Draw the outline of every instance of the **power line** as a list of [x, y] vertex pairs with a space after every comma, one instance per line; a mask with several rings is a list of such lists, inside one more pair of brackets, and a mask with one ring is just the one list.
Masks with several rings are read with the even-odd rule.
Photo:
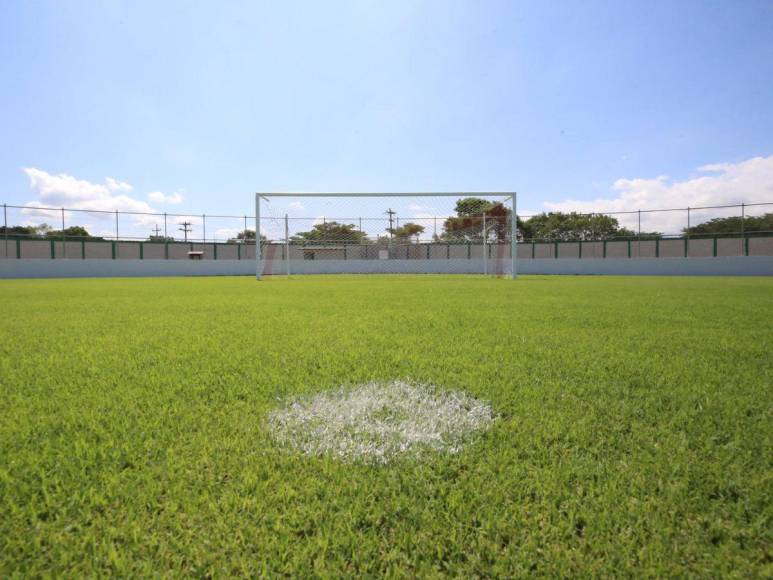
[[187, 221], [180, 223], [182, 227], [178, 228], [179, 230], [184, 232], [184, 241], [187, 242], [188, 240], [188, 233], [193, 231], [192, 230], [192, 223]]
[[390, 208], [385, 212], [389, 217], [389, 226], [388, 231], [390, 235], [390, 241], [392, 238], [394, 229], [393, 226], [393, 218], [396, 214], [396, 211], [395, 211]]

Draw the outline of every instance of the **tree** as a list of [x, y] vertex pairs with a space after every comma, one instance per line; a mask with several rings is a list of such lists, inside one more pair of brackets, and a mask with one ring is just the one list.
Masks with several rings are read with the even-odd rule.
[[291, 237], [291, 241], [304, 244], [308, 243], [355, 244], [362, 244], [367, 242], [367, 234], [356, 229], [356, 226], [352, 224], [343, 224], [333, 221], [315, 224], [310, 231], [303, 232], [299, 232]]
[[45, 232], [45, 237], [58, 239], [63, 237], [67, 239], [68, 238], [97, 240], [101, 240], [104, 238], [91, 236], [84, 226], [72, 226], [61, 230], [49, 230]]
[[[551, 212], [538, 214], [526, 220], [523, 229], [526, 239], [540, 239], [566, 241], [629, 239], [639, 236], [630, 229], [620, 227], [617, 219], [612, 216], [601, 214], [582, 214], [575, 212], [566, 213], [562, 212]], [[660, 238], [661, 234], [657, 232], [643, 232], [640, 239], [653, 239]]]
[[617, 218], [600, 214], [581, 214], [574, 212], [569, 213], [557, 212], [549, 212], [532, 216], [528, 221], [533, 238], [568, 241], [569, 240], [601, 240], [613, 238], [619, 229]]
[[456, 202], [455, 210], [457, 216], [446, 219], [443, 225], [443, 232], [438, 238], [443, 241], [466, 242], [475, 242], [480, 243], [483, 239], [483, 219], [485, 213], [486, 221], [486, 240], [492, 239], [496, 242], [505, 242], [509, 235], [509, 219], [512, 213], [511, 209], [506, 207], [500, 202], [494, 202], [479, 198], [464, 198]]
[[692, 227], [683, 229], [684, 233], [692, 235], [706, 234], [707, 235], [738, 234], [742, 231], [753, 235], [757, 235], [761, 232], [773, 232], [773, 213], [767, 213], [763, 215], [755, 217], [747, 217], [742, 220], [741, 216], [735, 216], [723, 218], [715, 218]]
[[394, 239], [398, 241], [409, 241], [411, 237], [416, 236], [416, 243], [418, 243], [420, 234], [424, 232], [425, 228], [422, 225], [409, 222], [393, 230]]
[[0, 236], [7, 234], [10, 236], [22, 236], [32, 238], [62, 239], [62, 237], [74, 239], [80, 239], [101, 240], [101, 237], [95, 237], [89, 234], [85, 227], [81, 226], [73, 226], [60, 230], [55, 230], [47, 224], [44, 223], [36, 226], [18, 226], [0, 227]]
[[[238, 243], [250, 243], [254, 244], [255, 240], [255, 230], [245, 229], [245, 230], [238, 232], [235, 238], [228, 239], [227, 243], [231, 244]], [[261, 234], [261, 243], [267, 243], [267, 237], [263, 234]]]
[[455, 207], [455, 211], [459, 217], [464, 217], [481, 216], [484, 212], [488, 212], [495, 202], [479, 198], [464, 198], [457, 201]]
[[663, 235], [659, 232], [635, 232], [627, 228], [622, 227], [617, 230], [614, 236], [609, 239], [616, 240], [626, 240], [633, 239], [646, 241], [647, 240], [651, 240], [662, 239]]
[[36, 226], [0, 226], [0, 235], [17, 236], [22, 237], [40, 237]]

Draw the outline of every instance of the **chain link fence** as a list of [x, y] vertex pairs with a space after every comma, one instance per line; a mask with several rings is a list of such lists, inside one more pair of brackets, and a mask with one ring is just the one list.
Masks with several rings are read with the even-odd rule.
[[[517, 259], [577, 258], [649, 258], [773, 255], [773, 202], [764, 203], [586, 213], [518, 214]], [[255, 215], [237, 215], [127, 212], [3, 204], [3, 226], [0, 235], [0, 259], [156, 259], [255, 260]], [[300, 216], [293, 214], [261, 215], [261, 241], [265, 260], [287, 260], [454, 259], [477, 259], [487, 255], [493, 264], [510, 256], [508, 215], [494, 213], [462, 216], [450, 209], [433, 213], [433, 208], [409, 207], [358, 208], [329, 215]]]

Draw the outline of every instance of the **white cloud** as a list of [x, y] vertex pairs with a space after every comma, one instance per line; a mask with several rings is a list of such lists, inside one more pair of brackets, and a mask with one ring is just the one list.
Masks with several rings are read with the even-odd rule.
[[108, 189], [112, 191], [132, 191], [133, 187], [129, 184], [125, 182], [121, 182], [110, 177], [106, 177], [106, 182]]
[[184, 199], [183, 195], [178, 191], [176, 191], [170, 195], [166, 195], [160, 191], [149, 192], [148, 197], [150, 201], [158, 203], [173, 204], [177, 204], [181, 203]]
[[93, 183], [79, 179], [64, 173], [53, 175], [36, 168], [23, 168], [29, 178], [31, 187], [38, 192], [40, 200], [25, 204], [30, 208], [29, 212], [44, 211], [31, 209], [42, 206], [54, 207], [61, 206], [71, 209], [86, 209], [106, 211], [148, 212], [155, 211], [146, 203], [119, 192], [127, 192], [132, 190], [132, 186], [109, 177], [105, 179], [105, 183]]
[[224, 241], [228, 239], [236, 238], [237, 235], [243, 231], [242, 229], [232, 228], [221, 228], [214, 231], [216, 241]]
[[[21, 213], [26, 216], [44, 218], [50, 220], [57, 220], [61, 218], [62, 214], [61, 210], [45, 209], [46, 205], [36, 201], [27, 203]], [[65, 220], [71, 216], [71, 212], [65, 210]], [[31, 222], [25, 222], [25, 225], [37, 225]]]
[[[701, 166], [697, 170], [704, 175], [681, 181], [674, 181], [663, 175], [653, 178], [618, 179], [613, 185], [614, 197], [596, 199], [589, 201], [567, 200], [555, 203], [547, 202], [543, 204], [546, 211], [568, 211], [605, 213], [644, 210], [714, 206], [758, 202], [773, 202], [773, 156], [757, 157], [738, 163], [720, 163]], [[642, 229], [646, 231], [654, 230], [666, 233], [679, 233], [686, 225], [686, 211], [670, 212], [642, 213]], [[713, 218], [739, 214], [739, 208], [691, 211], [691, 223], [695, 224]], [[616, 215], [622, 225], [633, 229], [637, 226], [638, 214]], [[773, 205], [746, 208], [746, 215], [753, 215], [773, 211]]]
[[295, 201], [288, 204], [288, 207], [292, 209], [303, 210], [305, 209], [304, 205], [300, 202], [299, 201]]

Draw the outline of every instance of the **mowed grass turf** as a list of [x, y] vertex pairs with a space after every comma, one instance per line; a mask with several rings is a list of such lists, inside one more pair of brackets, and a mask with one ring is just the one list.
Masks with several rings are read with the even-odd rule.
[[[481, 277], [331, 277], [270, 278], [259, 283], [249, 278], [0, 281], [0, 575], [311, 575], [616, 576], [771, 576], [773, 278], [524, 277], [515, 282]], [[354, 465], [296, 455], [272, 442], [264, 418], [284, 398], [360, 382], [409, 378], [465, 392], [490, 402], [497, 416], [494, 426], [456, 455], [435, 455], [423, 461], [403, 460], [384, 466]]]

